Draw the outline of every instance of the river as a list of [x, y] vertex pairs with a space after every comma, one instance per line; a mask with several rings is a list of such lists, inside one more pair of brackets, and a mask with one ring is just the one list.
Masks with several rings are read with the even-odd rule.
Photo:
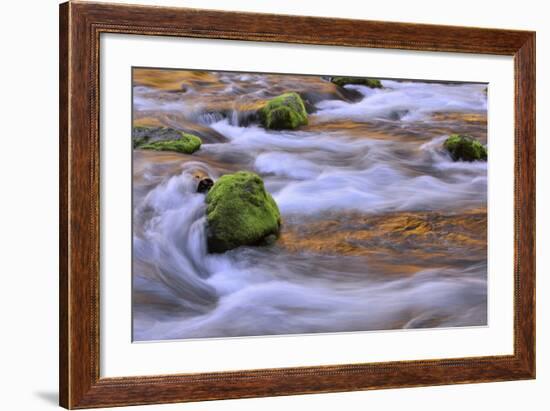
[[[487, 162], [453, 162], [440, 146], [451, 133], [467, 133], [487, 144], [486, 84], [382, 80], [383, 90], [354, 85], [339, 88], [323, 78], [314, 76], [145, 70], [134, 72], [134, 125], [170, 127], [197, 134], [203, 139], [203, 147], [192, 155], [135, 149], [133, 163], [133, 332], [134, 341], [360, 331], [487, 325]], [[280, 208], [283, 222], [281, 236], [273, 246], [238, 248], [219, 255], [206, 252], [204, 194], [196, 192], [197, 178], [207, 176], [215, 180], [223, 174], [247, 169], [259, 174]], [[270, 131], [258, 126], [251, 114], [264, 99], [295, 89], [305, 98], [309, 113], [309, 124], [294, 131]]]

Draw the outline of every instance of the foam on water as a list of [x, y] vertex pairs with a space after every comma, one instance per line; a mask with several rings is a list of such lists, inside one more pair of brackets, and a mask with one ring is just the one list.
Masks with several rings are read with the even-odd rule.
[[406, 122], [418, 121], [435, 112], [486, 112], [487, 106], [484, 90], [486, 86], [482, 84], [457, 84], [449, 85], [437, 83], [403, 82], [385, 80], [381, 82], [385, 88], [381, 89], [371, 89], [365, 86], [349, 85], [345, 87], [361, 92], [365, 96], [359, 103], [350, 103], [338, 100], [329, 100], [320, 102], [316, 105], [320, 109], [316, 117], [322, 121], [328, 121], [339, 118], [351, 119], [359, 121], [366, 121], [374, 119], [383, 119], [400, 120]]
[[[402, 210], [415, 210], [460, 209], [478, 207], [486, 202], [487, 180], [487, 166], [485, 162], [455, 162], [440, 148], [447, 136], [440, 136], [421, 146], [418, 152], [412, 151], [406, 162], [396, 158], [392, 151], [409, 146], [405, 141], [397, 143], [373, 139], [348, 139], [338, 134], [298, 132], [270, 132], [256, 126], [246, 127], [233, 126], [224, 120], [212, 125], [215, 130], [227, 136], [231, 140], [232, 150], [254, 158], [253, 169], [264, 175], [268, 186], [271, 175], [288, 179], [283, 187], [273, 194], [283, 213], [359, 210], [367, 213]], [[415, 171], [421, 167], [429, 172], [421, 175]]]
[[323, 173], [313, 180], [291, 183], [274, 195], [282, 213], [310, 213], [328, 210], [356, 210], [368, 213], [375, 213], [389, 211], [455, 209], [473, 208], [482, 206], [486, 200], [478, 193], [486, 191], [487, 177], [459, 178], [455, 181], [449, 182], [430, 176], [421, 176], [409, 177], [386, 165], [375, 165], [361, 172], [339, 171]]

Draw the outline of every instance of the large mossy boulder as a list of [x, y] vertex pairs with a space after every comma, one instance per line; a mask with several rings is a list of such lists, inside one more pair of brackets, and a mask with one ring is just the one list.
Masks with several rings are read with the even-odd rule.
[[483, 161], [487, 161], [487, 150], [479, 141], [468, 135], [454, 134], [445, 139], [443, 146], [449, 153], [451, 157], [454, 161], [466, 161], [470, 162], [479, 160]]
[[133, 143], [133, 147], [136, 148], [160, 151], [171, 151], [188, 154], [191, 154], [199, 149], [202, 143], [200, 138], [192, 134], [184, 133], [175, 129], [160, 127], [155, 128], [141, 127], [134, 127], [132, 135]]
[[345, 77], [341, 76], [339, 77], [332, 77], [331, 82], [341, 87], [349, 84], [356, 85], [360, 85], [365, 86], [371, 88], [383, 88], [381, 81], [377, 79], [368, 78], [354, 77]]
[[263, 126], [268, 129], [280, 130], [287, 129], [293, 130], [303, 125], [307, 125], [308, 121], [308, 117], [303, 100], [296, 92], [289, 92], [273, 98], [267, 102], [265, 106], [258, 110], [258, 116]]
[[209, 252], [220, 253], [245, 245], [261, 245], [268, 244], [276, 239], [279, 234], [281, 219], [278, 207], [271, 195], [266, 191], [262, 179], [257, 175], [250, 172], [241, 171], [234, 174], [227, 174], [218, 179], [208, 193], [206, 197], [207, 208], [206, 212], [207, 222], [207, 243]]

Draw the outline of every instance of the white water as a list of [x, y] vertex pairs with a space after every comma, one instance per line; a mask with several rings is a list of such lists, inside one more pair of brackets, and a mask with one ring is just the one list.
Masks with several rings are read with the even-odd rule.
[[[256, 126], [242, 127], [230, 125], [227, 120], [212, 124], [212, 128], [230, 138], [232, 147], [226, 148], [227, 144], [220, 144], [205, 148], [206, 152], [216, 155], [218, 149], [232, 150], [243, 158], [250, 157], [254, 162], [252, 168], [258, 173], [266, 175], [266, 184], [270, 187], [270, 180], [274, 180], [274, 184], [284, 178], [285, 182], [281, 189], [272, 190], [282, 212], [312, 213], [329, 210], [334, 211], [358, 210], [369, 213], [402, 210], [417, 210], [458, 209], [481, 207], [486, 202], [487, 182], [487, 168], [484, 162], [469, 163], [453, 162], [449, 156], [441, 150], [441, 145], [447, 136], [439, 136], [417, 148], [415, 143], [394, 142], [372, 139], [351, 139], [328, 133], [284, 132], [273, 133]], [[397, 157], [393, 151], [406, 149], [412, 150], [406, 161]], [[421, 167], [431, 172], [419, 174], [416, 170]], [[315, 203], [309, 200], [315, 198]]]
[[[356, 258], [279, 254], [273, 250], [257, 248], [241, 248], [222, 255], [211, 255], [206, 252], [204, 233], [204, 195], [195, 193], [193, 175], [196, 165], [187, 165], [181, 174], [172, 177], [152, 190], [139, 205], [140, 212], [150, 214], [143, 238], [134, 241], [134, 257], [138, 260], [155, 261], [154, 274], [146, 281], [136, 281], [135, 286], [161, 298], [163, 303], [146, 313], [137, 312], [133, 338], [139, 340], [276, 334], [350, 331], [384, 329], [390, 324], [402, 323], [404, 327], [424, 327], [437, 318], [437, 326], [456, 326], [483, 323], [485, 319], [486, 282], [481, 274], [486, 268], [482, 263], [463, 270], [442, 268], [422, 271], [413, 276], [383, 281], [376, 275], [371, 276], [368, 264]], [[161, 308], [167, 304], [177, 307], [166, 313]], [[340, 267], [344, 260], [346, 269]]]
[[382, 82], [386, 89], [371, 89], [365, 86], [353, 85], [345, 86], [360, 91], [366, 97], [358, 103], [349, 103], [337, 100], [329, 100], [321, 102], [316, 106], [320, 109], [319, 115], [324, 121], [336, 118], [350, 118], [362, 121], [373, 119], [398, 119], [405, 122], [411, 122], [424, 119], [430, 114], [437, 112], [486, 112], [487, 104], [484, 94], [484, 86], [479, 84], [448, 85], [436, 83], [399, 82], [386, 80]]
[[[486, 264], [484, 260], [466, 267], [450, 267], [443, 261], [440, 267], [423, 270], [413, 275], [383, 277], [363, 258], [286, 252], [278, 247], [242, 247], [220, 255], [207, 254], [205, 241], [204, 195], [196, 193], [195, 175], [199, 172], [216, 180], [221, 172], [201, 160], [201, 156], [254, 171], [261, 175], [285, 218], [353, 210], [374, 214], [403, 210], [461, 210], [486, 206], [487, 176], [486, 163], [454, 163], [440, 148], [445, 135], [424, 138], [424, 142], [347, 137], [340, 132], [269, 132], [255, 125], [240, 128], [228, 119], [219, 120], [214, 115], [209, 126], [229, 139], [228, 143], [203, 145], [193, 162], [182, 163], [179, 173], [169, 174], [163, 164], [150, 164], [134, 188], [134, 339], [141, 340], [372, 330], [415, 327], [484, 325], [486, 320]], [[317, 104], [316, 120], [351, 119], [358, 122], [376, 118], [401, 124], [419, 120], [436, 111], [484, 111], [487, 104], [482, 85], [448, 85], [421, 83], [403, 83], [384, 81], [389, 90], [372, 90], [354, 86], [366, 95], [359, 103], [324, 101]], [[172, 110], [171, 102], [164, 102], [156, 110]]]

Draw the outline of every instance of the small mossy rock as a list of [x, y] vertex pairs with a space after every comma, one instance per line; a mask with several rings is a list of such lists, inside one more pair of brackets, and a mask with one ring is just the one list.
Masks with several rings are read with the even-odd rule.
[[133, 144], [134, 148], [138, 148], [148, 143], [164, 140], [172, 140], [177, 139], [181, 137], [181, 132], [177, 130], [171, 128], [161, 127], [149, 127], [137, 126], [133, 128], [132, 132], [132, 136]]
[[220, 253], [245, 245], [262, 245], [272, 243], [278, 237], [281, 223], [280, 211], [272, 196], [266, 191], [262, 179], [257, 175], [250, 172], [241, 171], [234, 174], [228, 174], [220, 177], [209, 191], [206, 197], [207, 208], [206, 212], [207, 220], [207, 243], [209, 252]]
[[448, 137], [444, 143], [443, 147], [447, 150], [454, 161], [466, 161], [470, 162], [479, 160], [486, 161], [487, 159], [487, 150], [479, 141], [467, 135], [454, 134]]
[[158, 141], [151, 143], [145, 144], [139, 148], [143, 149], [161, 151], [170, 151], [182, 153], [187, 154], [192, 154], [200, 148], [201, 144], [201, 139], [193, 135], [187, 134], [183, 134], [182, 137], [176, 140], [168, 140]]
[[383, 88], [381, 81], [377, 79], [368, 78], [354, 77], [332, 77], [331, 82], [341, 87], [349, 84], [358, 85], [362, 85], [371, 88]]
[[276, 97], [268, 101], [267, 104], [258, 111], [258, 115], [263, 126], [268, 129], [280, 130], [287, 129], [295, 129], [303, 125], [307, 125], [308, 121], [308, 117], [303, 100], [296, 92], [289, 92]]
[[199, 149], [202, 143], [200, 138], [192, 134], [185, 133], [169, 128], [158, 128], [134, 127], [133, 132], [133, 144], [134, 148], [146, 149], [160, 151], [171, 151], [188, 154], [191, 154]]

